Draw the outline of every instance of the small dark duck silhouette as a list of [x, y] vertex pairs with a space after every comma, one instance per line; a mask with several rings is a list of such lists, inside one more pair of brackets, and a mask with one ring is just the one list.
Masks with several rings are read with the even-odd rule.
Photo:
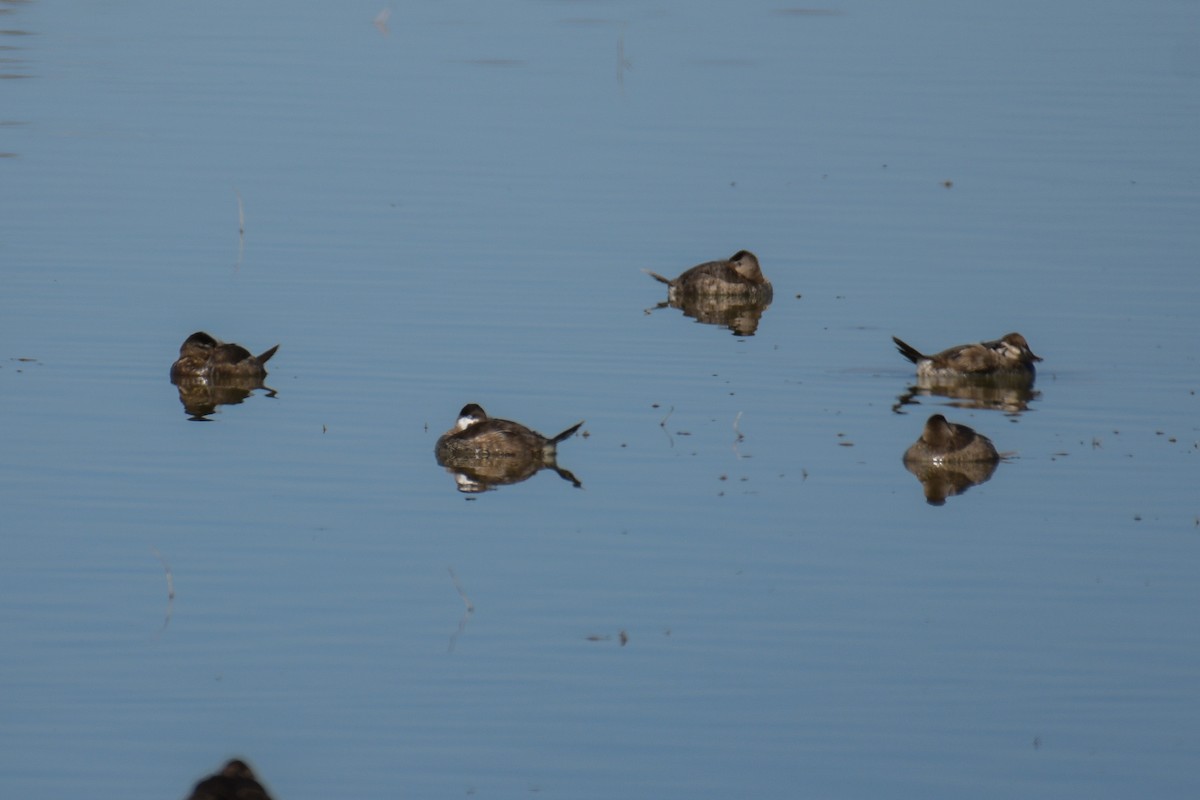
[[271, 800], [270, 796], [259, 781], [250, 767], [243, 760], [235, 758], [227, 762], [220, 771], [198, 782], [187, 800]]

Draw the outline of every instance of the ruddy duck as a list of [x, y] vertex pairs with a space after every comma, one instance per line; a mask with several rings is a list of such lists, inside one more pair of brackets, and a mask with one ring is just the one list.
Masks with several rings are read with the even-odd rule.
[[991, 440], [967, 426], [949, 422], [940, 414], [934, 414], [927, 420], [921, 437], [905, 452], [904, 461], [940, 464], [950, 464], [972, 462], [998, 462], [1000, 457]]
[[489, 418], [483, 408], [477, 404], [472, 403], [463, 407], [455, 426], [438, 439], [435, 450], [440, 458], [452, 457], [463, 458], [535, 458], [539, 461], [553, 462], [557, 444], [573, 435], [583, 425], [581, 421], [550, 439], [518, 423], [509, 420]]
[[278, 344], [256, 357], [240, 345], [223, 342], [204, 332], [196, 332], [187, 338], [180, 348], [180, 356], [172, 366], [170, 374], [172, 383], [193, 382], [218, 384], [228, 382], [262, 381], [267, 374], [263, 365], [276, 353]]
[[917, 366], [918, 378], [944, 378], [1005, 377], [1032, 380], [1036, 373], [1034, 363], [1044, 360], [1032, 352], [1025, 338], [1020, 333], [1008, 333], [998, 340], [955, 346], [934, 355], [925, 355], [897, 337], [892, 337], [898, 351]]
[[187, 800], [270, 800], [270, 796], [247, 764], [239, 759], [231, 759], [220, 771], [198, 782]]
[[764, 277], [755, 254], [741, 249], [728, 260], [707, 262], [691, 268], [674, 279], [669, 279], [650, 270], [644, 270], [648, 275], [669, 286], [668, 299], [675, 300], [685, 297], [705, 295], [716, 296], [721, 295], [745, 298], [764, 303], [769, 302], [773, 295], [772, 284]]

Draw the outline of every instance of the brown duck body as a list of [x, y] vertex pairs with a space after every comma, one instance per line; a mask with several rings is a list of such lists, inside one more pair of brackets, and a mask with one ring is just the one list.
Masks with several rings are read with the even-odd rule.
[[649, 270], [645, 271], [653, 278], [668, 285], [670, 300], [701, 296], [724, 296], [745, 298], [764, 303], [769, 302], [773, 295], [772, 284], [764, 277], [755, 254], [742, 249], [727, 260], [708, 262], [695, 266], [672, 280]]
[[461, 410], [456, 426], [444, 434], [436, 442], [435, 451], [440, 459], [487, 458], [510, 458], [531, 459], [541, 462], [554, 462], [557, 444], [573, 435], [582, 425], [582, 421], [553, 437], [546, 437], [518, 423], [509, 420], [489, 418], [478, 404], [469, 404]]
[[1022, 335], [1014, 332], [992, 341], [959, 345], [932, 355], [923, 354], [897, 337], [892, 337], [899, 352], [916, 365], [918, 378], [931, 379], [985, 377], [1010, 378], [1032, 380], [1036, 374], [1035, 362], [1043, 360], [1031, 351], [1028, 343]]
[[196, 332], [187, 338], [181, 346], [179, 358], [172, 365], [170, 374], [172, 383], [194, 382], [215, 384], [228, 383], [243, 383], [249, 381], [262, 381], [267, 374], [264, 365], [277, 351], [279, 344], [256, 356], [240, 345], [223, 342], [204, 332]]
[[947, 421], [943, 415], [935, 414], [928, 418], [921, 436], [905, 453], [904, 462], [936, 463], [999, 462], [999, 455], [991, 440], [967, 426]]

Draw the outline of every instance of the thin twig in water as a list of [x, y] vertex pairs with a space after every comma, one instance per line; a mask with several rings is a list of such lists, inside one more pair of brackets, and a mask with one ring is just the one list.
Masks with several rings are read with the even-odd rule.
[[626, 70], [631, 70], [633, 66], [632, 62], [625, 56], [625, 47], [624, 34], [626, 23], [622, 23], [618, 38], [617, 57], [617, 81], [622, 91], [624, 87], [623, 82], [624, 74]]
[[732, 449], [735, 455], [740, 459], [742, 456], [739, 451], [739, 444], [745, 439], [744, 435], [739, 428], [739, 422], [743, 412], [739, 411], [736, 416], [733, 422], [733, 429], [735, 433], [735, 439], [732, 445]]
[[237, 261], [235, 265], [235, 272], [239, 270], [244, 257], [244, 242], [245, 220], [243, 201], [239, 191], [235, 187], [235, 192], [237, 196], [238, 208], [239, 236]]
[[672, 414], [675, 409], [672, 405], [666, 416], [660, 421], [660, 425], [668, 439], [669, 446], [673, 449], [674, 443], [673, 438], [666, 427], [666, 422]]
[[460, 582], [457, 577], [452, 568], [447, 567], [448, 572], [453, 580], [455, 587], [464, 603], [467, 612], [474, 612], [474, 606], [463, 589]]
[[674, 406], [671, 406], [667, 414], [660, 422], [660, 427], [665, 428], [666, 423], [669, 418], [672, 414], [674, 410]]
[[166, 578], [168, 593], [168, 604], [163, 624], [156, 636], [161, 636], [168, 626], [172, 616], [173, 602], [175, 595], [172, 572], [168, 563], [156, 547], [152, 547], [153, 552], [160, 561], [163, 566]]
[[448, 652], [453, 653], [455, 648], [458, 637], [463, 633], [471, 615], [474, 610], [473, 604], [463, 589], [461, 584], [456, 575], [451, 567], [446, 567], [453, 581], [454, 585], [464, 604], [465, 609], [454, 634], [450, 638], [448, 646]]
[[374, 26], [385, 36], [389, 34], [388, 21], [392, 13], [391, 8], [385, 8], [380, 11], [373, 21]]

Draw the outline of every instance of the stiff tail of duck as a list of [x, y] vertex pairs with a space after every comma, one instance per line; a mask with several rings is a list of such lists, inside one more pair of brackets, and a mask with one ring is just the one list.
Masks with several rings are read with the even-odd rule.
[[913, 347], [897, 337], [893, 336], [893, 341], [896, 345], [898, 350], [906, 359], [915, 364], [927, 357]]

